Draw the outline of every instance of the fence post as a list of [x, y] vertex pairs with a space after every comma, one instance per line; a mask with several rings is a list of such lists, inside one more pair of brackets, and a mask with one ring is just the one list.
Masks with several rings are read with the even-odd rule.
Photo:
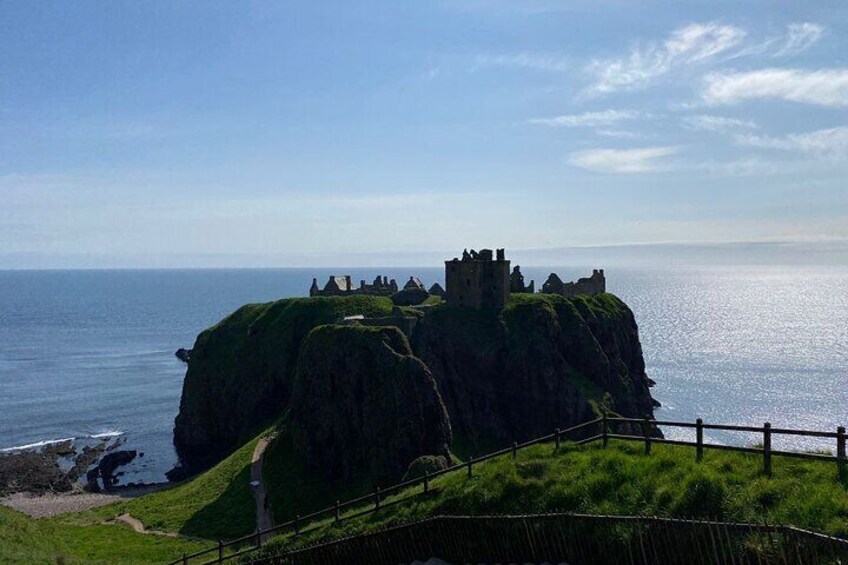
[[605, 408], [602, 413], [602, 444], [605, 449], [608, 443], [607, 422], [607, 412]]
[[295, 535], [299, 535], [300, 531], [300, 516], [298, 513], [295, 517], [294, 523]]
[[426, 494], [429, 490], [429, 472], [425, 471], [424, 478], [424, 491]]
[[837, 464], [840, 477], [843, 477], [846, 473], [846, 448], [846, 428], [840, 425], [837, 429]]
[[219, 564], [223, 562], [223, 541], [219, 539], [218, 544], [218, 562]]
[[512, 448], [512, 453], [513, 459], [516, 459], [517, 457], [517, 442], [514, 442]]
[[560, 447], [560, 428], [556, 428], [555, 431], [555, 447], [556, 451], [559, 451]]
[[703, 421], [700, 417], [696, 421], [696, 461], [700, 462], [703, 458]]
[[643, 429], [645, 445], [645, 454], [647, 455], [651, 453], [651, 438], [650, 434], [651, 430], [650, 422], [650, 418], [646, 416], [643, 422]]
[[256, 539], [255, 538], [256, 547], [259, 548], [261, 547], [261, 531], [258, 527], [255, 535]]
[[772, 449], [771, 446], [771, 424], [765, 421], [763, 429], [763, 450], [764, 454], [763, 465], [763, 469], [765, 474], [770, 477], [772, 475], [771, 454]]
[[184, 553], [183, 552], [182, 561], [183, 565], [185, 565], [188, 563], [188, 559], [186, 554]]
[[340, 518], [340, 511], [339, 506], [340, 504], [338, 500], [336, 500], [334, 506], [334, 518], [336, 522], [338, 522]]
[[472, 476], [472, 466], [473, 458], [469, 458], [468, 462], [467, 463], [467, 477], [470, 479]]
[[375, 510], [380, 508], [380, 488], [378, 485], [374, 493], [374, 498]]

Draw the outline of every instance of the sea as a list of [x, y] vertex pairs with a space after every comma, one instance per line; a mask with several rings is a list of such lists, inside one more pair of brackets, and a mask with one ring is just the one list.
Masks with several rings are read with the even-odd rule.
[[[128, 468], [122, 482], [158, 482], [177, 461], [171, 438], [186, 366], [173, 355], [177, 347], [191, 347], [197, 334], [243, 304], [307, 295], [313, 276], [322, 284], [332, 272], [324, 268], [322, 269], [120, 270], [0, 271], [0, 451], [42, 445], [64, 439], [119, 438], [129, 448], [145, 453]], [[773, 426], [834, 431], [838, 425], [848, 425], [848, 266], [606, 268], [607, 289], [624, 299], [636, 315], [649, 376], [657, 382], [651, 393], [663, 406], [655, 414], [660, 419], [753, 425], [771, 422]], [[356, 281], [387, 275], [402, 284], [413, 274], [428, 284], [444, 281], [440, 268], [344, 269]], [[540, 285], [551, 271], [566, 280], [588, 274], [590, 266], [522, 268], [526, 278]], [[775, 438], [775, 449], [835, 449], [826, 441], [792, 436]], [[755, 434], [708, 433], [707, 440], [719, 443], [755, 444], [761, 439]], [[686, 438], [691, 431], [664, 429], [667, 437]]]

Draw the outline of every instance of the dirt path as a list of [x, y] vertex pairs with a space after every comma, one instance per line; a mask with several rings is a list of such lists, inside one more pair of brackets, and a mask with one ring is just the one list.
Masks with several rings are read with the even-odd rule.
[[257, 530], [263, 530], [268, 529], [274, 526], [273, 516], [265, 483], [262, 478], [262, 471], [265, 451], [273, 439], [272, 435], [262, 438], [258, 441], [252, 456], [250, 478], [255, 501]]
[[131, 527], [136, 533], [143, 534], [157, 535], [169, 537], [181, 537], [176, 532], [168, 532], [146, 529], [141, 521], [129, 514], [125, 513], [116, 517], [114, 521], [125, 524]]

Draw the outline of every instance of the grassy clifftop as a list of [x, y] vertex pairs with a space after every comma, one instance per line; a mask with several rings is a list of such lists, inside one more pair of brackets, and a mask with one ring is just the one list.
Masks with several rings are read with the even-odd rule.
[[250, 439], [281, 415], [289, 403], [297, 357], [302, 342], [313, 327], [333, 322], [348, 315], [384, 316], [390, 314], [393, 303], [386, 297], [353, 296], [335, 297], [298, 298], [244, 306], [214, 326], [201, 333], [196, 340], [184, 382], [179, 412], [175, 424], [175, 446], [188, 471], [193, 472], [209, 467]]
[[[436, 304], [425, 313], [413, 312], [419, 321], [409, 340], [413, 355], [421, 359], [432, 373], [459, 439], [475, 451], [534, 436], [587, 419], [601, 401], [626, 416], [649, 416], [653, 410], [636, 324], [630, 309], [616, 296], [605, 294], [567, 299], [558, 295], [512, 295], [505, 309], [476, 311]], [[393, 303], [386, 297], [353, 296], [290, 299], [244, 306], [198, 336], [189, 362], [174, 437], [179, 456], [190, 474], [211, 466], [246, 442], [288, 409], [303, 345], [311, 330], [353, 314], [375, 317], [389, 317]]]

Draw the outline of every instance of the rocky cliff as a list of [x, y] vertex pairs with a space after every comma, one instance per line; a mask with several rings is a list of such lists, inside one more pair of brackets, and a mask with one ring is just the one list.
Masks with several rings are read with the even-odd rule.
[[320, 325], [330, 323], [348, 315], [386, 316], [391, 313], [393, 303], [386, 297], [354, 296], [299, 298], [244, 306], [213, 327], [201, 333], [194, 344], [182, 390], [179, 413], [175, 421], [174, 442], [180, 461], [180, 472], [173, 475], [177, 477], [202, 471], [223, 458], [252, 437], [276, 418], [288, 407], [301, 344], [312, 329]]
[[380, 484], [390, 484], [399, 480], [412, 460], [425, 455], [447, 456], [451, 438], [448, 416], [430, 371], [412, 352], [404, 334], [396, 327], [375, 327], [326, 325], [314, 329], [305, 340], [298, 365], [291, 405], [291, 432], [295, 449], [302, 454], [310, 467], [319, 471], [329, 482], [353, 481], [364, 476]]
[[595, 417], [601, 405], [624, 415], [634, 417], [653, 414], [653, 407], [634, 315], [623, 302], [611, 294], [565, 298], [555, 295], [515, 294], [503, 311], [486, 310], [476, 311], [448, 308], [434, 309], [418, 323], [413, 341], [413, 350], [431, 370], [448, 410], [455, 435], [468, 443], [464, 446], [474, 454], [551, 433], [555, 427], [565, 428]]
[[[453, 429], [453, 450], [476, 454], [593, 418], [601, 404], [626, 416], [652, 415], [653, 407], [634, 315], [622, 301], [609, 293], [571, 298], [538, 294], [513, 296], [504, 310], [477, 311], [440, 305], [429, 309], [418, 321], [408, 341], [400, 332], [370, 327], [324, 326], [352, 313], [387, 318], [393, 304], [386, 298], [365, 296], [293, 299], [245, 307], [199, 336], [192, 350], [175, 428], [175, 445], [186, 472], [195, 473], [214, 463], [291, 408], [291, 427], [297, 449], [315, 469], [334, 479], [349, 479], [346, 465], [374, 477], [395, 476], [418, 455], [443, 455]], [[450, 422], [443, 419], [443, 403]]]

